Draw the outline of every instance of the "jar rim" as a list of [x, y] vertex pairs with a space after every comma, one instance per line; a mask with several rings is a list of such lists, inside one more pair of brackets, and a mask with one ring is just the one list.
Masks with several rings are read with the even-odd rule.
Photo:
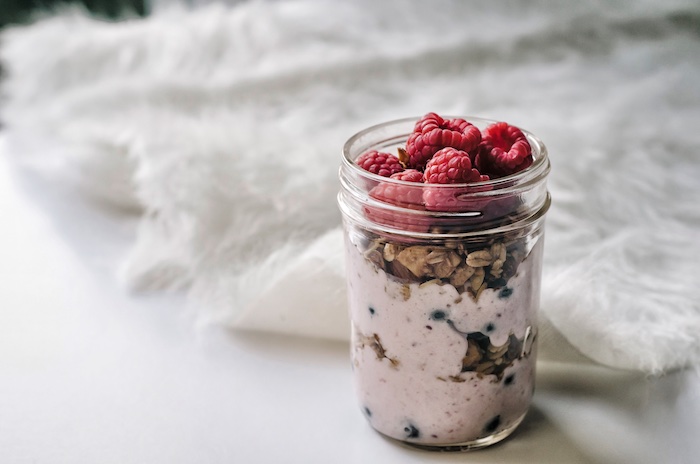
[[[485, 235], [495, 235], [504, 234], [518, 230], [523, 230], [527, 227], [542, 221], [551, 206], [551, 196], [547, 191], [544, 202], [536, 211], [531, 214], [510, 223], [500, 225], [493, 227], [459, 231], [460, 232], [435, 232], [431, 231], [423, 232], [396, 228], [380, 223], [372, 223], [371, 229], [378, 233], [388, 236], [409, 237], [413, 239], [432, 240], [457, 239], [464, 239], [472, 237], [481, 237]], [[369, 224], [366, 219], [360, 216], [347, 205], [342, 198], [343, 194], [342, 192], [338, 194], [338, 202], [341, 212], [347, 217], [360, 224]]]
[[[527, 168], [516, 173], [490, 180], [470, 183], [440, 184], [430, 184], [430, 188], [443, 189], [468, 188], [478, 191], [482, 189], [485, 191], [521, 183], [530, 178], [538, 179], [547, 175], [550, 170], [550, 164], [547, 149], [543, 142], [531, 132], [518, 127], [527, 138], [533, 150], [538, 155], [533, 157], [533, 163]], [[408, 117], [388, 121], [370, 126], [356, 133], [347, 140], [342, 149], [342, 166], [367, 179], [379, 182], [416, 187], [416, 183], [382, 176], [370, 172], [363, 169], [355, 163], [351, 155], [351, 147], [361, 138], [385, 127], [398, 124], [416, 122], [421, 117]], [[471, 123], [475, 122], [490, 125], [500, 121], [480, 117], [447, 115], [443, 118], [461, 118]], [[398, 134], [397, 137], [410, 136], [409, 134]]]

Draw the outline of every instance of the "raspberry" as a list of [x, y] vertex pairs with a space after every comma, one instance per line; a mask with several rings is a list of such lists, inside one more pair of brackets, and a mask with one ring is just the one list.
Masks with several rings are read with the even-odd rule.
[[[428, 163], [424, 175], [426, 183], [439, 184], [450, 184], [479, 182], [489, 180], [489, 176], [481, 175], [479, 171], [473, 168], [469, 154], [453, 148], [444, 148], [436, 153]], [[451, 188], [440, 187], [425, 190], [423, 200], [428, 210], [449, 212], [477, 210], [486, 205], [485, 200], [463, 198], [466, 193], [477, 191], [483, 191], [484, 187], [474, 188]]]
[[467, 152], [451, 148], [443, 148], [435, 153], [426, 166], [424, 175], [426, 183], [445, 184], [464, 183], [477, 182], [481, 180], [481, 176], [479, 171], [472, 168], [471, 160]]
[[389, 177], [393, 174], [404, 170], [397, 157], [390, 154], [373, 150], [360, 155], [355, 161], [355, 163], [367, 171], [385, 177]]
[[407, 141], [406, 150], [409, 157], [409, 165], [414, 168], [422, 170], [433, 155], [442, 148], [449, 147], [468, 152], [474, 150], [481, 141], [481, 133], [477, 127], [462, 119], [454, 119], [446, 120], [434, 113], [429, 113], [416, 123], [414, 130]]
[[[381, 182], [370, 191], [369, 195], [376, 200], [411, 210], [423, 210], [423, 173], [413, 169], [408, 170], [391, 175], [391, 179], [416, 183], [415, 187], [408, 185], [401, 185], [390, 182]], [[428, 230], [430, 223], [425, 219], [409, 217], [407, 213], [396, 212], [368, 206], [364, 209], [369, 219], [375, 222], [399, 229], [417, 232], [424, 232]]]
[[486, 128], [483, 135], [483, 140], [478, 149], [474, 160], [477, 167], [481, 172], [489, 175], [493, 178], [501, 177], [516, 173], [530, 166], [533, 161], [530, 144], [521, 130], [504, 122], [498, 122]]
[[401, 172], [397, 173], [390, 176], [393, 180], [394, 179], [411, 182], [420, 182], [420, 183], [424, 182], [424, 174], [417, 170], [413, 169], [407, 169]]
[[[414, 209], [422, 207], [422, 186], [413, 187], [394, 183], [382, 182], [370, 191], [370, 196], [378, 200], [398, 206]], [[410, 169], [405, 171], [393, 174], [390, 178], [405, 181], [413, 182], [422, 184], [423, 180], [423, 174], [416, 170]]]

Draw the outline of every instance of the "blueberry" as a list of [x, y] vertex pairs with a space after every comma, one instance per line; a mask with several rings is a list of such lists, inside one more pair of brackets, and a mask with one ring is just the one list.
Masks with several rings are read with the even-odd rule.
[[501, 299], [505, 299], [511, 296], [513, 292], [513, 289], [509, 287], [503, 287], [497, 296]]
[[404, 428], [404, 430], [407, 434], [407, 438], [417, 438], [421, 435], [419, 431], [414, 425], [410, 424], [408, 426]]
[[375, 313], [375, 309], [371, 307], [369, 307], [369, 311], [371, 315], [374, 315]]
[[364, 407], [364, 413], [365, 413], [367, 417], [371, 417], [372, 415], [372, 414], [369, 408], [368, 407]]
[[514, 381], [514, 374], [512, 374], [508, 376], [504, 379], [504, 385], [509, 385], [513, 383]]
[[492, 323], [488, 323], [486, 326], [485, 331], [487, 332], [491, 332], [495, 330], [495, 325]]
[[499, 426], [501, 422], [501, 420], [500, 415], [497, 415], [487, 423], [484, 429], [486, 432], [491, 433], [495, 432], [496, 430]]
[[431, 313], [430, 318], [437, 321], [445, 320], [446, 316], [446, 315], [445, 311], [441, 310], [436, 310]]

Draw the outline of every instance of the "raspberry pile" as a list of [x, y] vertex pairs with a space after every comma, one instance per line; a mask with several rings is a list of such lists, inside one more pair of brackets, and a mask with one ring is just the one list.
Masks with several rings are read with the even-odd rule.
[[[407, 182], [430, 184], [468, 184], [496, 179], [519, 172], [529, 167], [533, 161], [530, 144], [521, 130], [504, 122], [495, 123], [481, 130], [464, 119], [446, 119], [435, 113], [428, 113], [417, 122], [404, 148], [398, 148], [398, 156], [372, 150], [359, 156], [355, 162], [364, 169], [378, 175]], [[412, 188], [408, 185], [380, 183], [369, 193], [373, 198], [393, 205], [417, 209], [426, 209], [434, 211], [465, 211], [481, 206], [462, 198], [464, 192], [485, 190], [490, 186], [477, 186], [457, 192], [449, 188]]]

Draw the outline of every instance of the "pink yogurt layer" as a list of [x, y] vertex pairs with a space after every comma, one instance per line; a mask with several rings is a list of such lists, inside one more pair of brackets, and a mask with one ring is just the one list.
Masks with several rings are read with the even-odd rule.
[[[536, 315], [539, 303], [542, 251], [541, 237], [503, 289], [484, 289], [477, 303], [466, 292], [460, 295], [452, 285], [404, 283], [387, 274], [366, 259], [358, 248], [348, 240], [347, 253], [349, 308], [352, 325], [352, 355], [356, 392], [369, 422], [378, 432], [399, 440], [428, 445], [468, 443], [497, 433], [517, 423], [526, 414], [534, 390], [536, 349]], [[478, 332], [489, 337], [492, 345], [503, 345], [513, 335], [523, 342], [523, 353], [499, 375], [491, 374], [484, 375], [473, 371], [462, 372], [462, 360], [467, 349], [467, 334]]]

